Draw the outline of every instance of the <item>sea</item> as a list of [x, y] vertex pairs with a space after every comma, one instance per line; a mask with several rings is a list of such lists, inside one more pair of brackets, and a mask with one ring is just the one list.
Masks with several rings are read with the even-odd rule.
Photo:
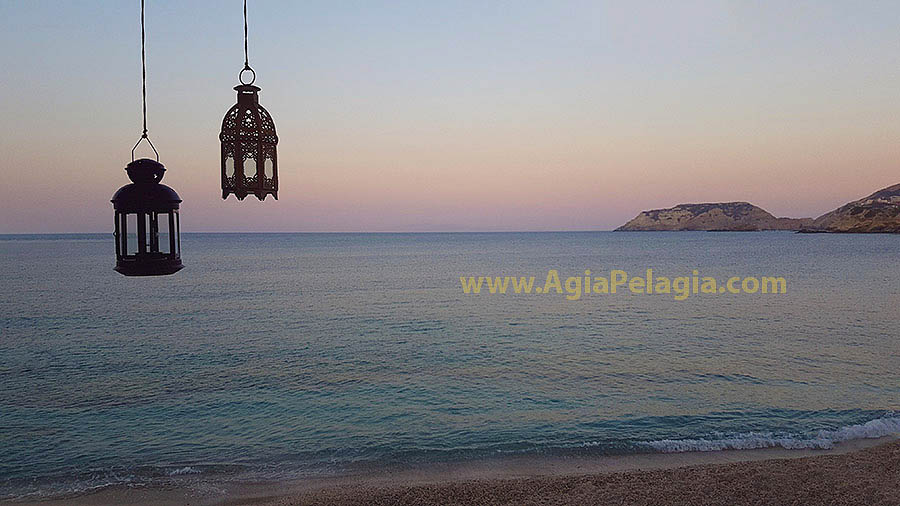
[[[779, 447], [789, 449], [829, 448], [842, 442], [900, 432], [900, 235], [810, 235], [785, 232], [576, 232], [568, 233], [268, 234], [182, 234], [184, 270], [168, 277], [127, 278], [116, 273], [112, 235], [0, 235], [0, 499], [41, 499], [117, 486], [137, 487], [223, 480], [277, 480], [342, 474], [367, 466], [414, 466], [437, 462], [461, 462], [525, 455], [614, 455]], [[460, 277], [534, 276], [541, 287], [552, 269], [562, 278], [609, 276], [612, 269], [643, 277], [647, 269], [665, 277], [784, 277], [786, 293], [692, 293], [682, 301], [663, 293], [587, 293], [575, 299], [553, 289], [537, 294], [464, 293]]]

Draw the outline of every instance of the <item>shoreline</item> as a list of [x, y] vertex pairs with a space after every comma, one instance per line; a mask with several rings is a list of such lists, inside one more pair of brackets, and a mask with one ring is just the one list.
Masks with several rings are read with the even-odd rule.
[[[827, 450], [773, 448], [700, 452], [636, 454], [612, 456], [508, 456], [482, 460], [372, 469], [334, 476], [289, 479], [282, 481], [250, 482], [198, 478], [178, 484], [140, 487], [113, 486], [90, 493], [39, 501], [0, 501], [4, 504], [57, 506], [98, 504], [157, 505], [294, 505], [317, 504], [357, 505], [370, 504], [484, 504], [581, 504], [587, 501], [627, 504], [742, 504], [768, 504], [801, 500], [823, 503], [847, 496], [847, 504], [876, 504], [881, 496], [900, 505], [900, 434], [885, 437], [847, 441]], [[864, 493], [866, 498], [854, 500], [850, 493]]]

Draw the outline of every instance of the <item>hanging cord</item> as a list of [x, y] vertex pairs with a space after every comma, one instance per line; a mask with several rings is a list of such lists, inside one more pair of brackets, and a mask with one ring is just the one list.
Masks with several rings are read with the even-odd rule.
[[[244, 43], [245, 61], [244, 66], [239, 75], [239, 81], [244, 85], [251, 85], [255, 82], [256, 76], [256, 72], [249, 66], [248, 47], [248, 33], [247, 10], [247, 0], [243, 0], [244, 37]], [[243, 73], [246, 71], [250, 71], [252, 75], [251, 81], [248, 83], [243, 82]]]
[[248, 47], [248, 33], [247, 10], [247, 4], [246, 0], [243, 0], [243, 8], [244, 30], [244, 43], [245, 59], [245, 63], [244, 67], [245, 69], [249, 68]]
[[142, 140], [146, 139], [148, 143], [153, 150], [157, 161], [159, 160], [159, 154], [152, 142], [148, 137], [147, 118], [146, 83], [146, 68], [145, 45], [145, 29], [144, 12], [145, 0], [141, 0], [141, 52], [142, 74], [142, 101], [143, 123], [143, 132], [141, 137], [134, 146], [132, 150], [132, 161], [134, 161], [134, 154], [135, 150]]

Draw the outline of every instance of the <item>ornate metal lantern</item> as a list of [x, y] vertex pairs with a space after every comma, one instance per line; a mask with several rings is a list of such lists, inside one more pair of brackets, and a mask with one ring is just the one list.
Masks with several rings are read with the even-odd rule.
[[[247, 45], [247, 8], [244, 0], [244, 36], [245, 64], [239, 75], [240, 84], [234, 88], [237, 92], [237, 103], [229, 109], [223, 120], [220, 134], [221, 150], [221, 170], [222, 198], [226, 199], [232, 193], [241, 201], [249, 194], [253, 194], [260, 200], [264, 200], [270, 193], [277, 201], [278, 181], [278, 164], [276, 148], [278, 141], [274, 123], [271, 116], [259, 103], [258, 93], [260, 88], [253, 85], [257, 75], [249, 65]], [[244, 82], [244, 72], [250, 72], [250, 82]]]
[[155, 160], [143, 158], [129, 163], [125, 169], [132, 183], [121, 187], [111, 199], [115, 210], [116, 270], [125, 276], [143, 276], [172, 274], [183, 268], [180, 253], [180, 227], [178, 210], [182, 200], [173, 189], [160, 183], [166, 168]]
[[221, 147], [221, 178], [223, 199], [233, 193], [239, 200], [243, 200], [248, 194], [254, 194], [260, 201], [270, 194], [277, 198], [278, 182], [276, 146], [278, 142], [274, 123], [270, 115], [258, 102], [259, 87], [243, 82], [234, 88], [237, 92], [237, 103], [225, 114], [220, 135]]

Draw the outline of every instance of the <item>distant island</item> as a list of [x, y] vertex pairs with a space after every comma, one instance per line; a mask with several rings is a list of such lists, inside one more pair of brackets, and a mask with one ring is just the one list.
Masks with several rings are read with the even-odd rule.
[[812, 233], [900, 233], [900, 183], [878, 191], [862, 199], [851, 202], [817, 218], [779, 218], [757, 206], [744, 202], [681, 204], [671, 208], [643, 211], [636, 217], [620, 227], [615, 231], [744, 231], [787, 230]]
[[621, 231], [719, 231], [797, 230], [812, 226], [814, 220], [810, 218], [799, 219], [785, 218], [777, 218], [763, 209], [746, 202], [681, 204], [671, 208], [645, 211], [616, 230]]

